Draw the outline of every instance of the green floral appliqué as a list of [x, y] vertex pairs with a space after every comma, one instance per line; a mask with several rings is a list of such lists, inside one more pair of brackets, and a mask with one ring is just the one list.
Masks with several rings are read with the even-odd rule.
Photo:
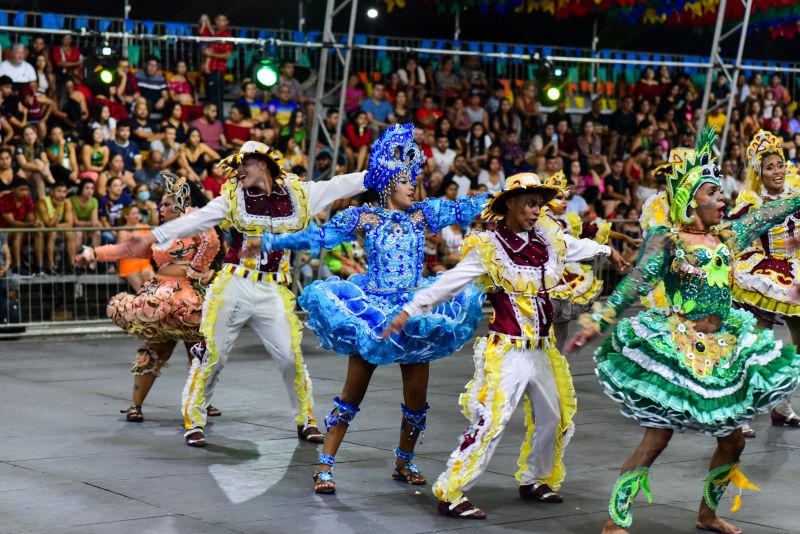
[[725, 254], [726, 250], [720, 247], [715, 252], [709, 262], [705, 264], [702, 268], [707, 274], [707, 281], [708, 285], [722, 288], [729, 285], [730, 267]]
[[671, 307], [673, 312], [676, 313], [688, 314], [695, 308], [697, 304], [695, 300], [689, 300], [684, 303], [683, 297], [679, 291], [672, 296], [671, 303], [672, 301]]

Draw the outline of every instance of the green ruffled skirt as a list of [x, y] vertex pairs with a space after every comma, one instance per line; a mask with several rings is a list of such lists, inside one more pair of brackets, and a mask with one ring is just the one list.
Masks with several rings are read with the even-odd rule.
[[606, 394], [619, 403], [623, 415], [638, 420], [644, 427], [667, 428], [682, 431], [688, 429], [715, 436], [724, 436], [748, 422], [758, 413], [766, 411], [792, 394], [800, 381], [800, 359], [794, 346], [783, 347], [782, 342], [775, 340], [771, 331], [755, 329], [756, 321], [752, 314], [743, 310], [733, 310], [720, 331], [713, 334], [698, 333], [693, 330], [692, 323], [675, 315], [668, 316], [653, 309], [620, 321], [613, 333], [595, 353], [596, 373]]

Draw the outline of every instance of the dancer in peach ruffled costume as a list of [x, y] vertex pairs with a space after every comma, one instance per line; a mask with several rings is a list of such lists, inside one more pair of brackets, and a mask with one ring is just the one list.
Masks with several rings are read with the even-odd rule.
[[[133, 402], [127, 411], [126, 420], [134, 422], [143, 422], [141, 406], [153, 384], [170, 357], [178, 341], [183, 341], [188, 352], [195, 343], [203, 340], [199, 330], [206, 284], [214, 274], [210, 267], [220, 247], [217, 233], [212, 229], [192, 237], [173, 240], [165, 250], [152, 246], [151, 257], [159, 267], [156, 276], [145, 283], [136, 294], [121, 293], [111, 298], [106, 313], [120, 328], [145, 340], [144, 347], [140, 348], [131, 369], [134, 375]], [[164, 171], [165, 190], [160, 209], [161, 220], [166, 223], [190, 211], [190, 189], [185, 179]], [[113, 261], [134, 256], [127, 243], [86, 249], [76, 261], [80, 266], [88, 263]], [[209, 415], [219, 415], [219, 411], [209, 406]]]

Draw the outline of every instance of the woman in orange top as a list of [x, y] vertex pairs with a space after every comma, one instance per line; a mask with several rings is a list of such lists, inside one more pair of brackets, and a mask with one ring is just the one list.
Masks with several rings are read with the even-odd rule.
[[[153, 278], [154, 272], [149, 258], [127, 258], [123, 257], [119, 259], [119, 276], [127, 281], [134, 291], [138, 292], [146, 280]], [[125, 226], [132, 227], [141, 227], [146, 228], [146, 225], [141, 224], [141, 215], [137, 206], [133, 205], [129, 205], [122, 209], [122, 216]], [[145, 229], [142, 230], [129, 231], [121, 231], [117, 234], [119, 243], [124, 243], [132, 235], [136, 233], [140, 234], [149, 232]]]
[[[178, 341], [183, 341], [189, 354], [192, 346], [203, 338], [199, 331], [205, 286], [213, 274], [211, 266], [220, 246], [216, 230], [212, 229], [193, 237], [174, 240], [166, 250], [151, 248], [151, 256], [158, 266], [158, 271], [154, 278], [147, 280], [136, 294], [120, 293], [110, 300], [107, 310], [108, 316], [120, 327], [130, 333], [145, 340], [144, 347], [140, 348], [131, 369], [134, 374], [133, 399], [126, 416], [128, 421], [143, 422], [141, 406], [153, 384], [170, 357]], [[190, 188], [185, 178], [179, 178], [170, 172], [163, 172], [165, 190], [160, 209], [163, 222], [172, 220], [188, 212], [190, 207]], [[96, 262], [120, 260], [122, 272], [122, 262], [133, 255], [126, 240], [118, 244], [85, 249], [77, 261], [79, 266]], [[209, 405], [208, 415], [220, 415], [219, 411]]]

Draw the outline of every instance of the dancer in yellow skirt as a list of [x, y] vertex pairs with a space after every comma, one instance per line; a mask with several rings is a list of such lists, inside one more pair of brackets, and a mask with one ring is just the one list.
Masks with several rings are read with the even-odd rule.
[[[583, 313], [601, 296], [604, 285], [603, 279], [597, 276], [591, 264], [572, 261], [566, 263], [563, 276], [559, 284], [550, 290], [549, 294], [554, 307], [554, 331], [557, 347], [561, 351], [566, 340], [569, 322], [575, 320]], [[559, 192], [543, 211], [546, 215], [561, 225], [565, 233], [578, 239], [589, 239], [595, 241], [599, 246], [600, 255], [614, 257], [615, 262], [622, 263], [622, 259], [618, 252], [608, 245], [610, 239], [614, 239], [624, 241], [633, 246], [641, 245], [641, 240], [613, 231], [611, 222], [600, 220], [586, 224], [577, 213], [567, 211], [568, 183], [563, 171], [558, 171], [544, 181], [545, 185], [554, 186]]]
[[486, 468], [517, 405], [524, 399], [527, 434], [521, 449], [517, 477], [522, 498], [551, 503], [564, 501], [557, 491], [564, 478], [563, 454], [573, 431], [572, 419], [576, 408], [575, 394], [567, 362], [557, 349], [551, 331], [554, 310], [547, 291], [561, 281], [566, 261], [581, 261], [597, 255], [598, 244], [565, 236], [559, 224], [547, 217], [540, 217], [540, 209], [556, 196], [557, 188], [543, 184], [536, 174], [524, 173], [508, 177], [503, 188], [491, 195], [484, 216], [499, 219], [497, 229], [469, 236], [464, 242], [462, 260], [430, 286], [420, 290], [395, 319], [388, 331], [400, 332], [410, 316], [426, 312], [460, 292], [473, 280], [484, 290], [493, 309], [488, 335], [477, 339], [474, 352], [475, 374], [459, 401], [470, 424], [434, 486], [441, 514], [459, 518], [484, 519], [486, 514], [467, 500], [463, 492], [471, 487]]

